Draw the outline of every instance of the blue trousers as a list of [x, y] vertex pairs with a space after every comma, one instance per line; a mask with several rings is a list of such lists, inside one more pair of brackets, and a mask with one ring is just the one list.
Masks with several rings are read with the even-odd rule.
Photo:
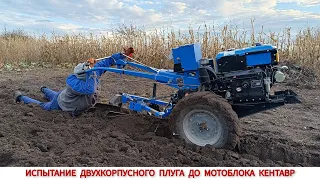
[[50, 102], [41, 102], [37, 100], [31, 98], [27, 96], [21, 96], [20, 99], [22, 101], [26, 104], [33, 103], [40, 105], [43, 109], [48, 111], [55, 110], [61, 110], [61, 109], [58, 104], [57, 99], [60, 92], [56, 92], [48, 88], [43, 88], [43, 92], [45, 96], [49, 101]]

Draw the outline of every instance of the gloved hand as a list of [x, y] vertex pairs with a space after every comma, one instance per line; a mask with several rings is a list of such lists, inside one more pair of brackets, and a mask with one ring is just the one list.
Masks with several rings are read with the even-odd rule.
[[128, 47], [130, 48], [125, 49], [127, 48], [123, 48], [124, 50], [124, 54], [127, 56], [132, 57], [134, 52], [134, 51], [133, 47]]
[[89, 58], [87, 61], [88, 64], [89, 62], [90, 68], [93, 68], [95, 64], [97, 61], [97, 60], [93, 58]]
[[126, 59], [127, 58], [126, 56], [132, 57], [134, 53], [134, 49], [131, 47], [127, 48], [123, 48], [124, 52], [123, 50], [123, 53], [117, 53], [112, 55], [111, 57], [115, 59], [116, 60], [122, 59]]

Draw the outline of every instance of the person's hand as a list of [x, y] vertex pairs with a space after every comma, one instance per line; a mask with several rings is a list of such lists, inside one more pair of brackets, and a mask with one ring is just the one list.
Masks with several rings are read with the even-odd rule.
[[132, 57], [134, 52], [134, 51], [133, 47], [128, 47], [130, 48], [123, 48], [124, 50], [124, 54], [127, 56]]
[[90, 58], [87, 60], [87, 64], [88, 62], [90, 64], [90, 68], [93, 68], [95, 64], [97, 61], [97, 60], [93, 58]]

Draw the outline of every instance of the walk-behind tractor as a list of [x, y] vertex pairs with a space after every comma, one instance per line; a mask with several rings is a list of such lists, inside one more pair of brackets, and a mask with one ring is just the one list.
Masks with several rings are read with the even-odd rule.
[[[153, 96], [148, 98], [124, 93], [118, 95], [116, 99], [112, 101], [112, 105], [125, 106], [135, 112], [147, 112], [152, 115], [168, 121], [170, 125], [171, 133], [177, 135], [188, 143], [200, 146], [210, 145], [216, 148], [224, 148], [233, 149], [238, 145], [240, 131], [238, 118], [289, 103], [300, 103], [294, 92], [290, 90], [272, 92], [271, 88], [275, 83], [285, 81], [285, 76], [283, 70], [288, 68], [285, 66], [279, 67], [279, 56], [276, 47], [269, 45], [264, 45], [258, 43], [254, 46], [241, 49], [232, 49], [218, 53], [214, 59], [208, 59], [202, 58], [201, 45], [196, 43], [182, 46], [172, 49], [172, 57], [174, 64], [173, 70], [161, 69], [146, 66], [140, 63], [128, 60], [120, 60], [115, 62], [117, 66], [116, 68], [93, 68], [87, 71], [92, 71], [100, 69], [116, 73], [150, 79], [155, 81], [153, 89]], [[162, 83], [177, 89], [176, 93], [170, 97], [170, 101], [166, 102], [161, 100], [156, 97], [156, 83]], [[130, 66], [141, 69], [143, 71], [126, 70], [125, 67]]]

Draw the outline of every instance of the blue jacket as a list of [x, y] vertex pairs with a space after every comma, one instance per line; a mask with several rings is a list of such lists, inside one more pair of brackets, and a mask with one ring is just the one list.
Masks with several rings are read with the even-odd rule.
[[[96, 85], [99, 84], [99, 79], [101, 76], [101, 75], [105, 73], [105, 70], [98, 70], [94, 71], [88, 72], [86, 74], [86, 80], [84, 81], [77, 78], [76, 75], [72, 74], [66, 79], [66, 82], [73, 90], [85, 95], [90, 95], [95, 93], [96, 89]], [[115, 61], [120, 59], [123, 58], [121, 54], [119, 53], [115, 53], [117, 54], [113, 54], [112, 56], [98, 62], [93, 66], [96, 67], [109, 67], [115, 64]], [[95, 75], [98, 78], [94, 78]]]
[[[59, 94], [58, 99], [58, 103], [60, 107], [63, 111], [72, 112], [72, 114], [76, 115], [81, 113], [94, 105], [96, 101], [96, 93], [97, 87], [99, 83], [99, 79], [101, 75], [105, 73], [105, 70], [99, 70], [86, 73], [86, 79], [85, 81], [78, 79], [76, 75], [72, 74], [66, 78], [66, 88]], [[120, 53], [113, 55], [110, 57], [100, 61], [96, 63], [94, 67], [109, 67], [115, 64], [115, 61], [122, 58]]]

